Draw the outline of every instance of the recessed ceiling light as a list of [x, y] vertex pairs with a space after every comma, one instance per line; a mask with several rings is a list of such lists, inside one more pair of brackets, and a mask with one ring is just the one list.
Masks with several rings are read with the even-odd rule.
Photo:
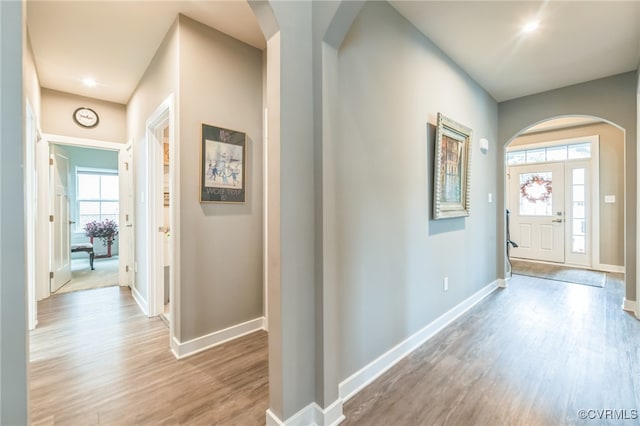
[[82, 81], [84, 85], [91, 87], [95, 87], [97, 84], [95, 80], [96, 79], [90, 78], [84, 78]]
[[522, 31], [526, 33], [529, 33], [535, 31], [539, 26], [539, 22], [537, 21], [532, 21], [523, 26]]

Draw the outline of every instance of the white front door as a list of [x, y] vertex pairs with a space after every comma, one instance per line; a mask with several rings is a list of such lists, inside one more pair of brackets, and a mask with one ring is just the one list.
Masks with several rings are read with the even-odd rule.
[[510, 221], [510, 239], [516, 243], [519, 247], [510, 249], [510, 257], [565, 263], [565, 226], [564, 215], [565, 197], [564, 163], [544, 163], [538, 164], [509, 167], [508, 177]]
[[54, 153], [52, 157], [53, 159], [53, 205], [53, 264], [52, 268], [54, 276], [50, 283], [52, 292], [56, 291], [71, 279], [70, 246], [70, 232], [69, 209], [68, 185], [69, 167], [69, 161], [67, 157], [58, 153]]

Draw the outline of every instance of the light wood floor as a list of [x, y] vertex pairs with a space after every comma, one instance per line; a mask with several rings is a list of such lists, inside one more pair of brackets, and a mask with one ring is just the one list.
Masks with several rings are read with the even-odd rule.
[[142, 314], [131, 297], [129, 290], [121, 287], [110, 287], [53, 296], [38, 304], [38, 328], [31, 333], [30, 398], [31, 420], [33, 425], [205, 425], [259, 425], [265, 423], [265, 413], [268, 407], [268, 382], [267, 337], [265, 332], [254, 333], [232, 342], [182, 360], [176, 360], [169, 350], [168, 328], [160, 319], [149, 319]]
[[[607, 417], [579, 420], [579, 410], [623, 410], [615, 414], [633, 418], [633, 410], [640, 410], [640, 322], [620, 309], [623, 293], [621, 282], [610, 281], [602, 288], [515, 276], [507, 290], [498, 290], [346, 403], [344, 425], [459, 425], [463, 426], [592, 424], [639, 425], [638, 419], [616, 420]], [[267, 351], [266, 333], [256, 333], [229, 344], [177, 362], [169, 352], [167, 327], [158, 319], [145, 319], [126, 291], [116, 287], [55, 296], [39, 305], [39, 328], [31, 335], [31, 411], [33, 424], [85, 425], [102, 424], [124, 425], [201, 424], [263, 425], [268, 404]]]
[[[500, 289], [359, 393], [345, 404], [346, 425], [532, 425], [582, 424], [587, 425], [638, 425], [640, 412], [640, 322], [621, 309], [623, 291], [621, 282], [608, 280], [604, 288], [556, 282], [515, 275], [508, 289]], [[579, 410], [608, 410], [627, 410], [618, 414], [588, 412], [589, 419], [580, 420]], [[628, 420], [613, 420], [615, 415], [621, 415]]]

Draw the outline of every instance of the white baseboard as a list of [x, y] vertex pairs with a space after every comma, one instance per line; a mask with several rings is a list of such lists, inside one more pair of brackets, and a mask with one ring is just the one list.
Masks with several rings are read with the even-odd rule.
[[132, 296], [142, 311], [145, 315], [145, 316], [149, 316], [149, 314], [148, 305], [146, 301], [134, 286], [131, 290]]
[[411, 336], [370, 363], [339, 384], [339, 396], [343, 403], [347, 401], [362, 389], [439, 332], [498, 288], [499, 281], [496, 280], [483, 288], [448, 311]]
[[174, 338], [171, 346], [175, 357], [179, 359], [187, 357], [203, 351], [228, 341], [256, 331], [264, 329], [264, 317], [260, 317], [255, 319], [220, 330], [185, 342], [179, 342]]
[[285, 421], [283, 421], [269, 409], [266, 411], [266, 426], [317, 426], [315, 419], [315, 402], [306, 406]]
[[266, 413], [266, 426], [337, 426], [346, 418], [343, 414], [343, 401], [338, 399], [324, 410], [315, 402], [308, 405], [286, 420], [282, 421], [269, 409]]
[[269, 409], [267, 409], [266, 414], [266, 426], [280, 426], [285, 424]]
[[636, 301], [632, 301], [625, 298], [624, 298], [622, 306], [622, 309], [629, 312], [635, 313], [636, 311], [637, 304]]
[[507, 278], [497, 280], [497, 287], [500, 288], [508, 288], [511, 277], [507, 277]]
[[592, 266], [588, 266], [576, 264], [566, 263], [560, 263], [544, 261], [521, 258], [514, 258], [514, 259], [522, 262], [544, 264], [556, 266], [565, 266], [578, 269], [596, 270], [596, 271], [616, 273], [625, 273], [625, 268], [624, 266], [604, 264], [596, 264]]
[[625, 273], [625, 267], [623, 266], [616, 265], [602, 264], [598, 264], [594, 269], [604, 272], [619, 273]]
[[321, 407], [314, 403], [316, 411], [316, 420], [318, 425], [327, 426], [336, 426], [340, 424], [345, 418], [343, 411], [343, 400], [339, 398], [335, 401], [324, 410]]

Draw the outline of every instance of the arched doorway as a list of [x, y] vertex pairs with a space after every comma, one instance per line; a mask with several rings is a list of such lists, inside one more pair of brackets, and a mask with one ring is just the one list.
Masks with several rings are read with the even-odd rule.
[[[533, 123], [511, 137], [505, 145], [504, 170], [505, 231], [506, 235], [505, 272], [508, 276], [514, 271], [521, 274], [545, 277], [562, 276], [582, 284], [603, 285], [607, 274], [621, 274], [625, 272], [627, 225], [625, 221], [627, 198], [625, 180], [626, 162], [625, 129], [610, 121], [594, 116], [556, 116]], [[572, 274], [574, 267], [598, 272], [580, 271]], [[633, 310], [626, 297], [623, 308]]]

